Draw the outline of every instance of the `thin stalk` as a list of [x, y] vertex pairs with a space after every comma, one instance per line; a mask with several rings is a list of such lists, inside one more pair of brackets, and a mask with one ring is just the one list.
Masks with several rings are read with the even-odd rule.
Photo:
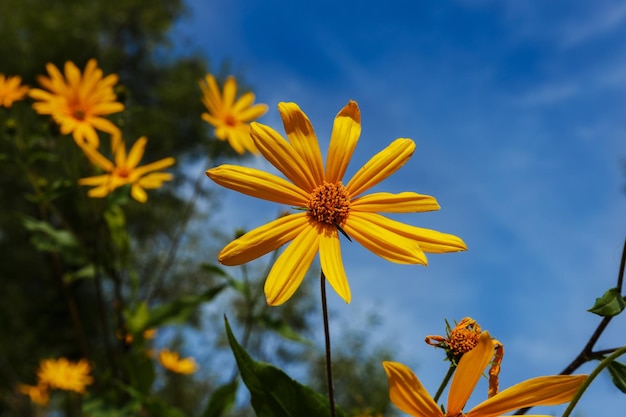
[[562, 415], [562, 417], [568, 417], [571, 413], [587, 388], [599, 373], [618, 357], [626, 353], [626, 346], [617, 350], [612, 354], [604, 359], [600, 363], [589, 375], [585, 380], [574, 396], [570, 402], [568, 406]]
[[437, 403], [445, 388], [448, 384], [456, 369], [455, 365], [451, 363], [449, 368], [436, 393], [433, 399], [436, 403]]
[[331, 350], [330, 337], [328, 313], [326, 294], [326, 278], [322, 270], [320, 278], [321, 295], [323, 319], [325, 338], [326, 368], [328, 392], [331, 417], [335, 417], [335, 413], [334, 394], [332, 373]]

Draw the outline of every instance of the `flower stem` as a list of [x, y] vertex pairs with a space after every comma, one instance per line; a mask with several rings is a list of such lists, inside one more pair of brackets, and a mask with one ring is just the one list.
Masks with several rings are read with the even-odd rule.
[[326, 364], [326, 368], [328, 392], [330, 409], [330, 416], [335, 417], [335, 413], [334, 394], [332, 373], [331, 354], [329, 324], [327, 303], [326, 294], [326, 278], [322, 270], [320, 278], [322, 308], [324, 328], [325, 340]]
[[587, 388], [599, 373], [618, 357], [626, 353], [626, 345], [616, 351], [612, 354], [601, 361], [599, 365], [590, 373], [578, 390], [570, 402], [568, 406], [562, 415], [562, 417], [568, 417], [571, 413]]
[[434, 399], [435, 403], [438, 401], [443, 392], [445, 388], [449, 382], [456, 369], [455, 365], [451, 363], [449, 368], [436, 393], [433, 399]]

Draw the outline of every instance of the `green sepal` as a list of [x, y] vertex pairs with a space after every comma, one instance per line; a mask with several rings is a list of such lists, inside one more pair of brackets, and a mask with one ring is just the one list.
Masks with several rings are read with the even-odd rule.
[[[243, 381], [250, 391], [252, 406], [258, 417], [323, 417], [330, 416], [330, 408], [328, 399], [310, 388], [299, 383], [291, 378], [281, 370], [269, 364], [254, 361], [238, 343], [232, 332], [227, 319], [225, 317], [225, 325], [229, 343], [234, 355]], [[336, 417], [346, 417], [345, 413], [336, 406]]]
[[626, 304], [618, 288], [611, 288], [604, 293], [601, 298], [597, 298], [592, 308], [587, 311], [605, 317], [609, 317], [614, 316], [622, 312], [626, 306]]

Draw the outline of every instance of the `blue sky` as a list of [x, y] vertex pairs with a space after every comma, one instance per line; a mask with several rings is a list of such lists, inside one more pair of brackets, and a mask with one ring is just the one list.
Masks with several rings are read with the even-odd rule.
[[[382, 315], [383, 325], [372, 337], [395, 346], [399, 357], [389, 358], [411, 365], [430, 391], [434, 391], [446, 369], [440, 355], [422, 342], [426, 334], [442, 334], [444, 317], [452, 321], [471, 315], [506, 346], [501, 381], [503, 387], [530, 377], [558, 372], [580, 351], [599, 319], [586, 311], [603, 292], [615, 283], [626, 228], [625, 159], [626, 149], [626, 3], [620, 1], [462, 0], [455, 1], [319, 2], [219, 0], [188, 0], [192, 12], [173, 31], [181, 50], [201, 49], [217, 72], [224, 61], [255, 90], [257, 100], [268, 104], [271, 110], [261, 121], [283, 132], [276, 106], [279, 101], [294, 101], [309, 115], [324, 150], [327, 146], [334, 115], [352, 98], [361, 108], [363, 132], [347, 176], [397, 137], [414, 138], [418, 148], [410, 161], [377, 189], [394, 192], [413, 191], [437, 197], [441, 211], [400, 216], [401, 221], [462, 236], [470, 249], [462, 254], [430, 255], [428, 267], [393, 265], [355, 245], [343, 245], [344, 261], [353, 293], [353, 302], [347, 306], [332, 292], [333, 331], [336, 335], [372, 310]], [[249, 229], [273, 219], [279, 208], [226, 190], [222, 222]], [[624, 408], [626, 399], [605, 376], [596, 381], [577, 409], [583, 415], [602, 415]], [[609, 348], [624, 344], [624, 318], [615, 319], [597, 347]], [[251, 159], [245, 163], [269, 169], [263, 161]], [[542, 410], [559, 412], [559, 407]]]

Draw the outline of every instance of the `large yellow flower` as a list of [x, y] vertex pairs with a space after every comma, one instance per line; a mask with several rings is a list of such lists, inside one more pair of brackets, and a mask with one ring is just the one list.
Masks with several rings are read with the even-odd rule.
[[103, 78], [103, 71], [97, 67], [97, 61], [92, 59], [87, 63], [83, 75], [73, 62], [65, 62], [65, 78], [55, 65], [48, 63], [46, 67], [50, 77], [39, 76], [38, 81], [47, 91], [40, 89], [31, 89], [30, 96], [40, 102], [34, 103], [33, 107], [38, 113], [51, 115], [60, 126], [60, 130], [62, 134], [72, 133], [77, 144], [98, 147], [99, 141], [96, 129], [110, 134], [116, 138], [120, 138], [120, 130], [110, 120], [100, 117], [122, 111], [124, 106], [116, 101], [116, 96], [113, 89], [118, 80], [117, 75], [111, 74]]
[[178, 353], [169, 351], [168, 349], [162, 349], [159, 355], [159, 361], [163, 367], [173, 372], [181, 374], [189, 374], [193, 373], [197, 371], [198, 367], [194, 359], [190, 357], [186, 358], [180, 358]]
[[144, 189], [155, 189], [161, 187], [164, 181], [172, 180], [172, 174], [161, 172], [151, 172], [164, 169], [174, 164], [176, 159], [170, 157], [142, 166], [137, 166], [142, 159], [147, 141], [147, 137], [141, 137], [135, 142], [127, 156], [124, 141], [118, 142], [115, 147], [114, 163], [110, 161], [97, 150], [88, 146], [81, 147], [85, 154], [93, 164], [103, 169], [107, 174], [100, 175], [79, 179], [79, 185], [96, 186], [87, 192], [90, 197], [100, 198], [104, 197], [119, 187], [129, 184], [131, 185], [131, 196], [136, 200], [143, 203], [147, 200], [147, 194]]
[[48, 386], [52, 388], [70, 391], [74, 391], [81, 394], [84, 394], [86, 386], [93, 383], [93, 378], [89, 375], [91, 368], [87, 360], [83, 358], [77, 362], [71, 362], [63, 357], [58, 359], [50, 359], [42, 360], [37, 374], [39, 383], [38, 386]]
[[215, 127], [215, 136], [221, 140], [227, 140], [232, 148], [242, 155], [246, 150], [257, 155], [258, 151], [250, 137], [250, 122], [264, 115], [267, 111], [267, 104], [253, 104], [255, 96], [250, 92], [244, 94], [235, 101], [237, 89], [237, 84], [234, 77], [230, 76], [226, 80], [222, 94], [213, 75], [207, 74], [200, 84], [203, 94], [202, 101], [210, 113], [202, 113], [201, 118]]
[[446, 412], [443, 412], [410, 369], [402, 364], [393, 362], [382, 362], [389, 380], [391, 401], [403, 412], [416, 417], [497, 417], [516, 409], [537, 406], [552, 406], [570, 401], [585, 379], [587, 375], [561, 375], [537, 377], [517, 384], [489, 398], [466, 413], [462, 411], [478, 381], [494, 355], [494, 344], [488, 332], [482, 331], [477, 347], [462, 355], [450, 386]]
[[5, 74], [0, 74], [0, 105], [8, 108], [12, 106], [13, 102], [23, 99], [28, 91], [28, 87], [20, 85], [21, 83], [21, 77], [17, 76], [5, 77]]
[[288, 300], [299, 286], [315, 256], [319, 252], [322, 271], [333, 288], [346, 302], [350, 302], [351, 294], [341, 257], [339, 233], [344, 233], [384, 259], [401, 264], [428, 264], [424, 252], [439, 253], [466, 250], [464, 242], [455, 236], [404, 224], [379, 215], [375, 212], [399, 213], [428, 211], [440, 209], [434, 197], [408, 192], [396, 194], [380, 192], [360, 196], [364, 192], [397, 171], [412, 155], [416, 145], [409, 139], [397, 139], [370, 160], [344, 186], [342, 179], [360, 135], [360, 112], [356, 102], [351, 101], [337, 114], [334, 124], [325, 168], [317, 139], [309, 119], [295, 103], [282, 103], [278, 106], [289, 141], [268, 126], [252, 122], [251, 136], [262, 155], [287, 177], [289, 181], [256, 169], [225, 165], [208, 170], [207, 175], [220, 185], [252, 196], [303, 209], [297, 213], [284, 216], [252, 231], [228, 244], [218, 255], [219, 262], [226, 265], [239, 265], [257, 258], [293, 240], [273, 265], [265, 284], [265, 294], [269, 305], [278, 305]]

